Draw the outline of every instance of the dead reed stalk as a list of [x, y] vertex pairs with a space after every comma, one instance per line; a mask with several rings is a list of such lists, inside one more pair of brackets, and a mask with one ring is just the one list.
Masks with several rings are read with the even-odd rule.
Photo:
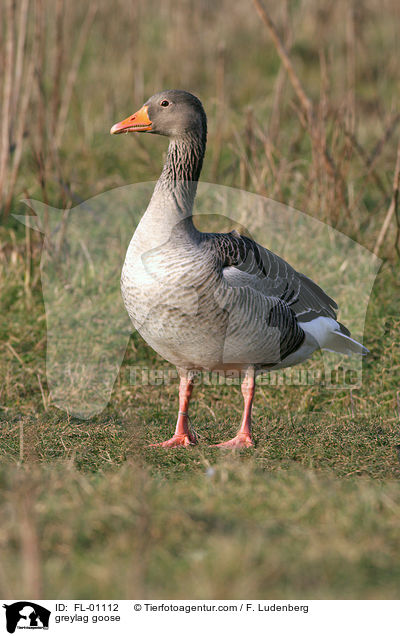
[[[3, 17], [5, 21], [5, 41], [1, 44], [0, 59], [4, 61], [2, 70], [3, 76], [2, 108], [0, 126], [0, 209], [5, 221], [10, 212], [24, 151], [29, 142], [43, 201], [47, 204], [49, 179], [55, 174], [59, 183], [63, 185], [59, 149], [64, 133], [73, 93], [90, 28], [97, 11], [97, 4], [90, 3], [84, 20], [78, 31], [77, 41], [70, 47], [74, 53], [68, 70], [65, 52], [65, 0], [57, 0], [55, 8], [55, 21], [49, 27], [52, 38], [46, 38], [46, 15], [49, 8], [45, 0], [21, 0], [18, 4], [13, 0], [6, 0]], [[43, 221], [45, 231], [49, 228], [46, 210]], [[31, 106], [35, 115], [29, 119], [29, 129], [27, 123]], [[61, 187], [62, 200], [67, 197]], [[49, 64], [50, 59], [54, 59], [54, 65]], [[48, 76], [50, 65], [51, 81]]]
[[34, 488], [28, 486], [28, 480], [26, 479], [21, 482], [21, 491], [19, 494], [18, 505], [21, 554], [22, 576], [22, 596], [35, 600], [43, 598], [42, 556], [41, 556], [39, 538], [35, 510], [35, 499], [36, 493]]
[[8, 216], [11, 206], [15, 186], [22, 156], [23, 144], [23, 140], [28, 110], [33, 87], [34, 71], [34, 56], [30, 61], [25, 80], [24, 91], [22, 96], [21, 103], [15, 134], [15, 142], [14, 153], [9, 181], [7, 196], [4, 209], [4, 214], [5, 218]]
[[[284, 91], [287, 78], [287, 74], [283, 65], [281, 65], [275, 82], [273, 101], [269, 125], [269, 137], [274, 143], [278, 138], [279, 134], [280, 116]], [[289, 10], [288, 1], [286, 0], [284, 4], [284, 44], [289, 56], [293, 40], [293, 33], [291, 28]]]
[[356, 119], [356, 105], [355, 96], [356, 74], [356, 47], [355, 24], [355, 8], [352, 2], [348, 2], [346, 8], [347, 12], [346, 29], [346, 80], [347, 88], [346, 92], [347, 110], [347, 118], [346, 127], [351, 133], [355, 133]]
[[397, 148], [397, 155], [393, 183], [393, 189], [391, 201], [380, 231], [374, 249], [374, 254], [378, 255], [381, 247], [384, 241], [393, 217], [397, 212], [399, 196], [400, 174], [400, 141]]
[[65, 129], [66, 122], [73, 92], [82, 58], [87, 41], [89, 31], [97, 11], [96, 3], [91, 3], [89, 7], [82, 25], [75, 47], [75, 51], [69, 72], [66, 79], [65, 88], [62, 97], [55, 132], [54, 144], [57, 149], [60, 146]]
[[225, 50], [223, 45], [221, 45], [218, 50], [217, 54], [216, 71], [216, 131], [214, 143], [214, 149], [211, 170], [211, 180], [216, 181], [218, 177], [218, 169], [222, 147], [224, 119], [225, 105]]
[[55, 32], [55, 60], [53, 72], [53, 83], [51, 110], [51, 134], [55, 135], [57, 127], [57, 122], [61, 100], [60, 89], [61, 85], [62, 69], [64, 54], [64, 31], [63, 27], [64, 17], [64, 8], [65, 10], [64, 0], [57, 0], [56, 7]]
[[254, 0], [255, 7], [261, 19], [266, 26], [270, 34], [280, 58], [287, 72], [294, 90], [310, 123], [312, 122], [314, 114], [312, 102], [307, 96], [300, 80], [296, 73], [285, 47], [281, 40], [275, 25], [266, 10], [264, 5], [261, 0]]
[[314, 107], [312, 101], [307, 95], [292, 63], [275, 25], [269, 15], [262, 1], [263, 0], [253, 0], [256, 9], [262, 21], [268, 29], [272, 40], [283, 65], [286, 70], [293, 88], [300, 103], [304, 117], [300, 119], [307, 128], [312, 143], [313, 153], [318, 157], [322, 157], [327, 173], [330, 177], [335, 185], [335, 190], [341, 205], [347, 210], [347, 204], [345, 194], [345, 185], [344, 180], [332, 156], [325, 144], [321, 126], [319, 126]]
[[13, 106], [12, 110], [14, 114], [16, 113], [18, 106], [23, 74], [24, 60], [24, 56], [26, 40], [29, 5], [29, 0], [21, 0], [19, 16], [17, 27], [18, 37], [14, 80], [12, 100]]
[[15, 6], [14, 0], [7, 0], [6, 9], [6, 30], [5, 53], [5, 61], [2, 108], [0, 149], [0, 202], [3, 200], [7, 175], [7, 167], [10, 150], [10, 136], [11, 118], [12, 96], [12, 79], [14, 59], [14, 28]]

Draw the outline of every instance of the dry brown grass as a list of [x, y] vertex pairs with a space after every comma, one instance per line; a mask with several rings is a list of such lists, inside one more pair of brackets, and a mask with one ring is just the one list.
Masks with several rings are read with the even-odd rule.
[[[78, 3], [50, 3], [45, 0], [22, 0], [15, 6], [10, 0], [4, 10], [2, 54], [4, 78], [0, 163], [3, 211], [6, 217], [20, 192], [27, 192], [57, 206], [68, 207], [71, 197], [85, 196], [121, 182], [121, 171], [136, 181], [156, 176], [158, 162], [153, 159], [160, 146], [150, 149], [137, 139], [136, 151], [142, 162], [129, 171], [128, 148], [116, 147], [105, 137], [111, 123], [161, 86], [180, 86], [196, 91], [206, 104], [210, 118], [210, 160], [205, 176], [229, 185], [239, 184], [308, 211], [360, 240], [372, 249], [380, 241], [383, 255], [395, 257], [395, 212], [390, 213], [385, 227], [385, 213], [391, 201], [399, 119], [396, 86], [398, 79], [395, 24], [399, 17], [397, 2], [386, 0], [383, 6], [377, 1], [327, 3], [324, 8], [312, 1], [295, 6], [286, 2], [278, 9], [269, 2], [233, 6], [228, 2], [191, 4], [190, 0], [169, 0], [156, 10], [141, 0], [131, 4], [119, 2], [112, 9], [104, 0], [86, 9]], [[109, 170], [106, 155], [117, 154], [114, 170]]]

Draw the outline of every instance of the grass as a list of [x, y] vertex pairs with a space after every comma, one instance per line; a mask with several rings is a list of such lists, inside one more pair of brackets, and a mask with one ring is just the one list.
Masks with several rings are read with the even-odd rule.
[[[49, 405], [45, 410], [37, 376], [44, 378], [44, 331], [40, 295], [35, 293], [29, 315], [15, 306], [13, 327], [8, 337], [23, 364], [9, 350], [5, 356], [1, 439], [1, 547], [3, 552], [0, 587], [2, 597], [29, 596], [83, 598], [397, 598], [399, 589], [399, 563], [400, 466], [395, 449], [399, 441], [399, 417], [395, 402], [396, 386], [392, 374], [383, 372], [399, 358], [393, 347], [393, 335], [398, 333], [398, 317], [390, 318], [390, 303], [386, 303], [385, 327], [367, 339], [373, 354], [366, 364], [363, 387], [354, 392], [353, 413], [348, 391], [330, 391], [319, 386], [303, 387], [258, 388], [254, 417], [256, 449], [233, 454], [208, 446], [232, 435], [240, 419], [241, 397], [237, 387], [198, 386], [193, 399], [192, 421], [202, 443], [196, 448], [167, 452], [147, 445], [171, 434], [176, 414], [176, 382], [163, 387], [130, 385], [129, 372], [135, 357], [133, 346], [141, 351], [143, 364], [150, 368], [159, 362], [137, 335], [129, 348], [108, 408], [90, 421], [77, 420]], [[377, 295], [371, 301], [367, 326], [381, 311]], [[35, 575], [25, 566], [33, 562]]]
[[[82, 471], [71, 461], [46, 462], [22, 468], [3, 469], [0, 474], [2, 486], [2, 533], [7, 536], [8, 550], [2, 562], [3, 596], [21, 596], [21, 570], [37, 551], [37, 573], [43, 598], [398, 598], [399, 548], [398, 522], [400, 499], [397, 483], [392, 480], [380, 481], [365, 477], [337, 479], [333, 472], [305, 468], [294, 458], [280, 462], [271, 444], [270, 461], [262, 461], [258, 454], [216, 458], [215, 451], [194, 450], [186, 454], [180, 451], [166, 458], [157, 450], [106, 469], [107, 462], [115, 462], [115, 457], [104, 458], [105, 449], [122, 451], [121, 431], [111, 426], [109, 443], [103, 439], [85, 441], [82, 435], [64, 432], [66, 442], [73, 440], [79, 454], [90, 464], [91, 472]], [[23, 537], [29, 527], [30, 538]], [[98, 466], [100, 454], [103, 467]]]
[[[371, 352], [364, 362], [361, 388], [329, 390], [321, 383], [305, 386], [258, 386], [254, 411], [255, 448], [231, 454], [209, 446], [232, 436], [241, 418], [241, 396], [238, 386], [201, 385], [195, 388], [190, 418], [201, 440], [199, 447], [168, 452], [148, 445], [166, 438], [173, 431], [177, 406], [177, 382], [159, 386], [131, 382], [134, 366], [172, 371], [136, 333], [132, 335], [107, 408], [89, 420], [80, 420], [54, 407], [46, 380], [46, 321], [39, 267], [43, 238], [10, 218], [0, 230], [0, 551], [0, 597], [14, 598], [398, 598], [400, 583], [399, 399], [400, 339], [400, 276], [395, 218], [380, 253], [383, 263], [374, 284], [366, 316], [364, 342]], [[328, 176], [320, 150], [312, 144], [293, 91], [282, 74], [279, 59], [252, 5], [240, 7], [234, 17], [225, 1], [198, 6], [179, 0], [174, 11], [153, 11], [139, 1], [134, 12], [123, 2], [111, 16], [107, 3], [99, 2], [74, 88], [57, 163], [49, 162], [44, 177], [27, 132], [11, 211], [25, 213], [18, 202], [19, 192], [60, 208], [113, 187], [156, 178], [166, 141], [150, 137], [113, 139], [105, 135], [111, 124], [134, 111], [146, 96], [163, 86], [182, 86], [200, 94], [208, 110], [210, 134], [203, 179], [246, 189], [280, 200], [332, 224], [372, 251], [390, 201], [396, 153], [395, 127], [390, 133], [390, 123], [397, 109], [398, 43], [396, 28], [397, 3], [388, 0], [386, 14], [375, 0], [356, 8], [355, 35], [342, 27], [348, 23], [347, 4], [321, 11], [316, 2], [292, 4], [290, 20], [295, 42], [289, 55], [309, 95], [315, 102], [326, 142], [345, 184], [344, 203], [340, 203], [340, 178]], [[85, 12], [78, 3], [70, 2], [65, 19], [65, 40], [71, 47]], [[353, 301], [361, 287], [347, 271], [341, 300], [352, 327]], [[351, 118], [354, 97], [356, 121], [353, 131], [368, 160], [346, 141], [344, 126]], [[287, 15], [266, 2], [282, 36], [289, 36]], [[45, 97], [51, 94], [51, 48], [41, 69]], [[61, 249], [63, 272], [68, 283], [68, 268], [80, 255]], [[317, 277], [322, 257], [299, 253], [299, 261], [306, 260]], [[335, 266], [325, 261], [329, 283], [335, 284]], [[322, 359], [318, 355], [303, 368], [319, 369]], [[209, 35], [192, 39], [188, 25]], [[351, 81], [353, 48], [355, 52], [355, 89]], [[119, 246], [110, 240], [107, 246], [119, 257]], [[108, 320], [99, 315], [99, 333]], [[91, 240], [102, 239], [97, 226]], [[41, 107], [34, 99], [31, 105], [34, 113]], [[51, 19], [47, 46], [51, 46]]]

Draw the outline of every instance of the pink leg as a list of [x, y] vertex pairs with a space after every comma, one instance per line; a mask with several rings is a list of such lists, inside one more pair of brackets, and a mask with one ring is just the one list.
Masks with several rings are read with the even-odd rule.
[[246, 448], [254, 445], [251, 435], [251, 419], [252, 407], [255, 391], [255, 384], [254, 371], [250, 370], [246, 375], [241, 388], [244, 401], [244, 409], [241, 426], [236, 436], [231, 440], [215, 445], [224, 448]]
[[193, 387], [193, 379], [182, 376], [180, 380], [179, 395], [179, 410], [175, 433], [171, 439], [160, 443], [152, 444], [150, 446], [161, 446], [165, 448], [170, 448], [180, 446], [188, 447], [186, 446], [197, 444], [197, 440], [195, 434], [189, 429], [188, 416], [188, 409]]

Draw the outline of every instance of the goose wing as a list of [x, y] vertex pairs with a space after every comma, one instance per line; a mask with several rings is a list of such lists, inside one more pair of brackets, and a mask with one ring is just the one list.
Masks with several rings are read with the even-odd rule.
[[[304, 274], [298, 272], [283, 259], [246, 236], [242, 236], [238, 232], [234, 231], [229, 233], [211, 234], [206, 235], [209, 242], [212, 247], [225, 279], [232, 286], [248, 286], [268, 297], [277, 298], [290, 307], [299, 322], [308, 322], [319, 317], [328, 317], [336, 320], [336, 311], [338, 307], [335, 301], [326, 294], [320, 287]], [[340, 325], [345, 334], [348, 330]]]

